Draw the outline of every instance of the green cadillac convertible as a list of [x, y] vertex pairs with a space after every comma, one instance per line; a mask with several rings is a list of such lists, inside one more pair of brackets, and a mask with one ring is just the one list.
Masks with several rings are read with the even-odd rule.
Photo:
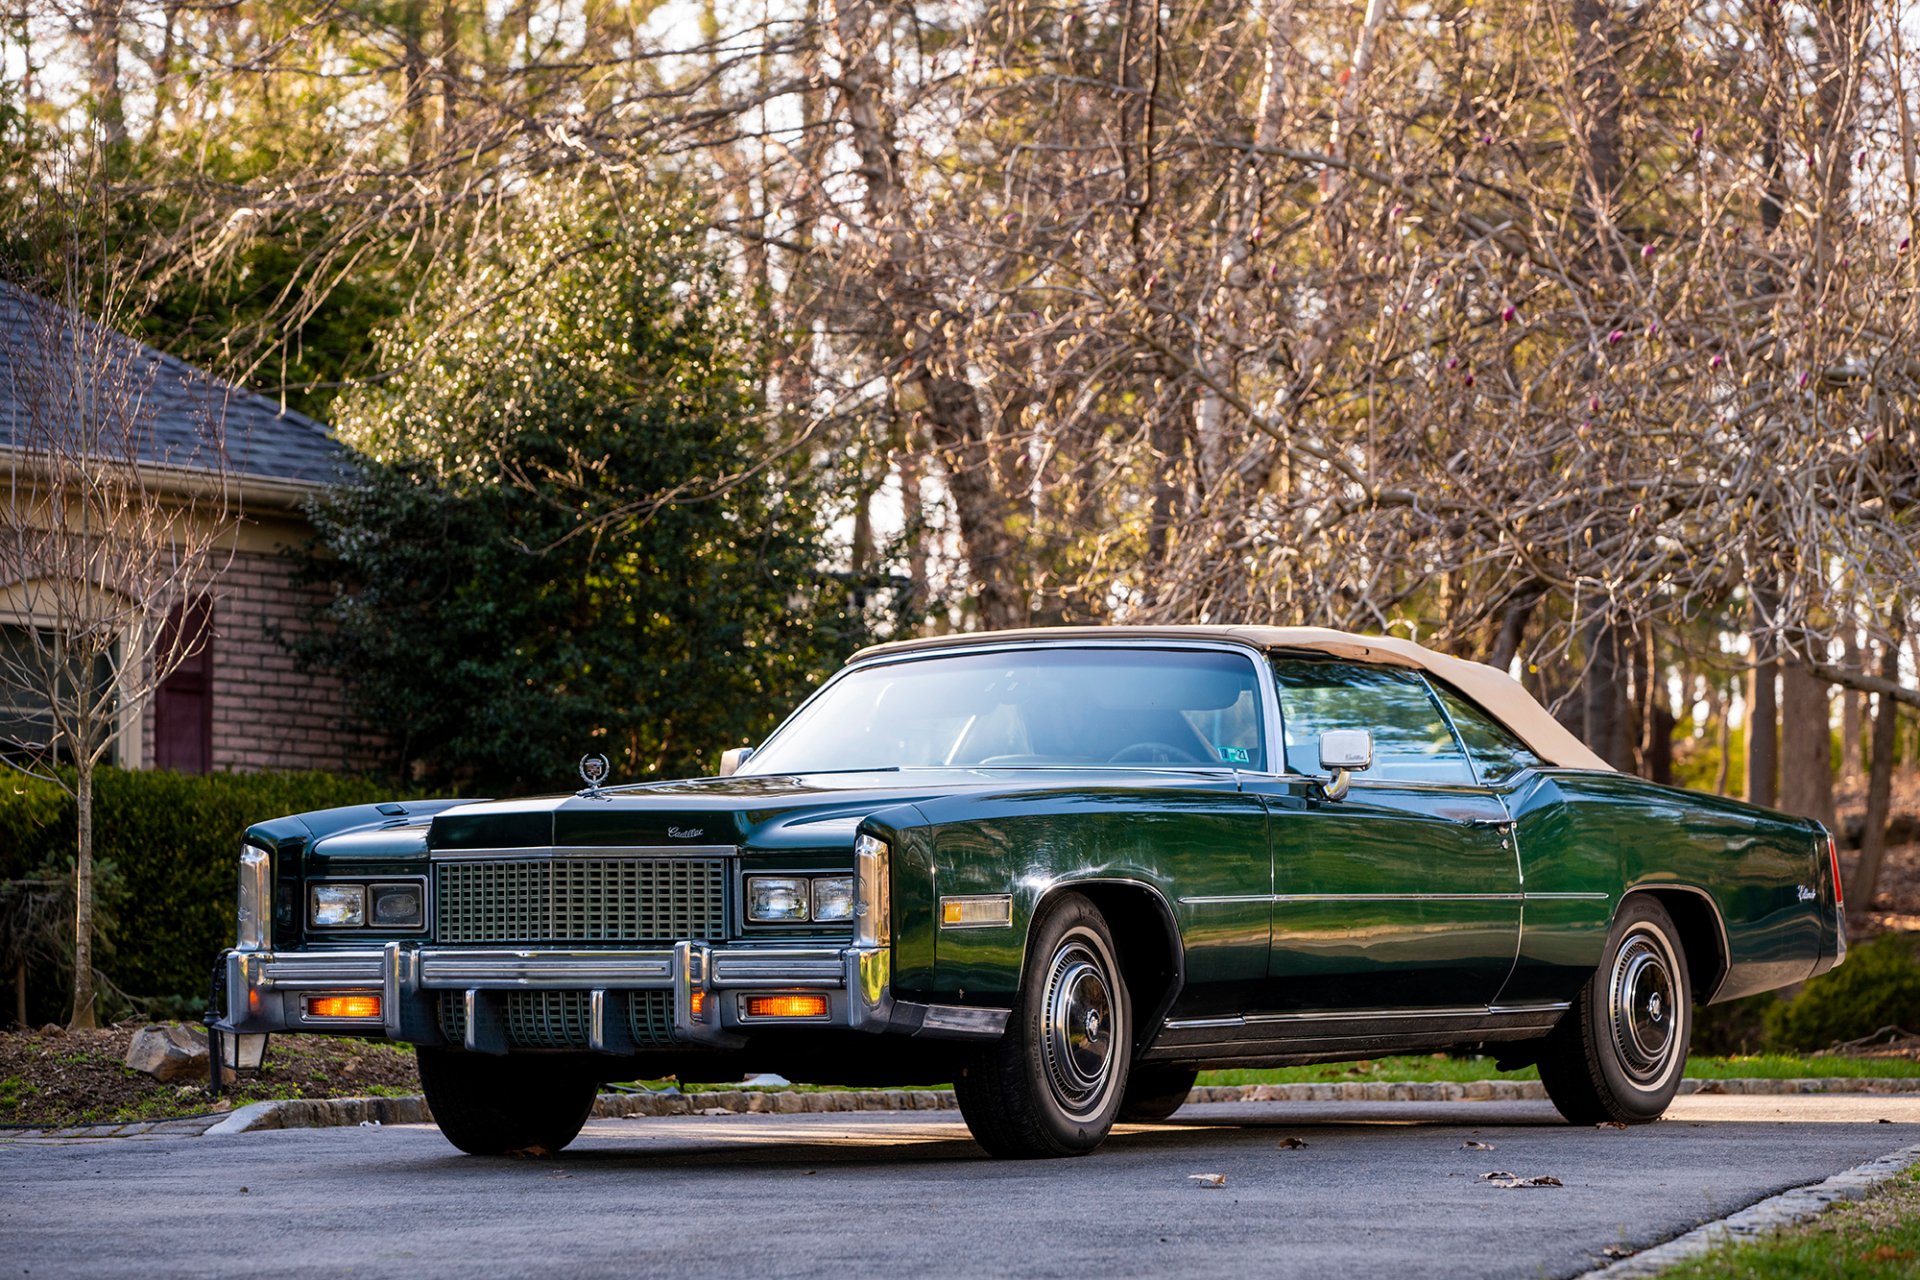
[[472, 1154], [561, 1148], [580, 1131], [601, 1082], [642, 1077], [735, 1078], [750, 1068], [826, 1084], [952, 1083], [971, 1133], [996, 1156], [1057, 1156], [1091, 1151], [1117, 1123], [1166, 1119], [1205, 1067], [1264, 1066], [1482, 1047], [1507, 1068], [1536, 1062], [1552, 1101], [1571, 1122], [1650, 1121], [1663, 1114], [1683, 1074], [1693, 1007], [1802, 981], [1841, 962], [1846, 948], [1833, 841], [1819, 824], [1614, 773], [1502, 672], [1396, 640], [1300, 627], [1113, 627], [999, 632], [888, 644], [859, 653], [756, 749], [729, 751], [715, 778], [609, 787], [603, 759], [583, 761], [586, 790], [553, 799], [387, 804], [282, 817], [249, 828], [240, 858], [238, 941], [217, 970], [214, 1027], [232, 1039], [277, 1031], [325, 1032], [414, 1043], [428, 1104], [447, 1138]]

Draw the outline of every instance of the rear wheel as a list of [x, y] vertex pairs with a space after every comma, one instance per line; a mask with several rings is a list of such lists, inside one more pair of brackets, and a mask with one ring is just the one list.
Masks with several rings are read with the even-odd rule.
[[1120, 1122], [1154, 1123], [1168, 1119], [1185, 1103], [1197, 1079], [1197, 1068], [1187, 1066], [1135, 1063], [1131, 1069], [1118, 1115]]
[[956, 1101], [975, 1139], [994, 1156], [1019, 1158], [1068, 1156], [1088, 1153], [1104, 1139], [1114, 1123], [1125, 1092], [1131, 1050], [1131, 1010], [1105, 919], [1090, 902], [1074, 893], [1062, 897], [1034, 927], [1027, 970], [1004, 1036], [975, 1055], [955, 1076]]
[[597, 1091], [598, 1079], [576, 1059], [562, 1056], [522, 1055], [496, 1056], [421, 1047], [416, 1054], [425, 1099], [442, 1134], [458, 1149], [473, 1155], [549, 1155], [558, 1153], [576, 1137], [591, 1112]]
[[1664, 907], [1646, 895], [1634, 895], [1623, 905], [1610, 932], [1604, 960], [1543, 1047], [1538, 1068], [1549, 1096], [1566, 1119], [1575, 1123], [1642, 1123], [1658, 1119], [1673, 1099], [1683, 1074], [1691, 1028], [1692, 1006], [1689, 974], [1677, 931]]

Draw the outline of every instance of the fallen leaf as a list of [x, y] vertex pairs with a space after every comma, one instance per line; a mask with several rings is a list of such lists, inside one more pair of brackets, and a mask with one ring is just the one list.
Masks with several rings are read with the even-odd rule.
[[530, 1159], [549, 1158], [555, 1153], [549, 1148], [538, 1143], [525, 1147], [509, 1151], [505, 1153], [509, 1158], [522, 1159]]
[[1508, 1171], [1490, 1171], [1480, 1175], [1480, 1180], [1488, 1182], [1512, 1179], [1517, 1176]]
[[1621, 1245], [1607, 1245], [1602, 1248], [1601, 1252], [1603, 1256], [1616, 1259], [1632, 1256], [1636, 1251], [1632, 1247]]
[[1629, 1127], [1626, 1123], [1618, 1121], [1607, 1121], [1596, 1124], [1595, 1128], [1601, 1130], [1624, 1130]]
[[1219, 1173], [1201, 1173], [1189, 1175], [1189, 1179], [1197, 1183], [1200, 1187], [1210, 1189], [1224, 1186], [1226, 1182], [1226, 1175]]
[[379, 1129], [383, 1127], [381, 1122], [377, 1120], [365, 1120], [358, 1123], [360, 1127], [364, 1128]]
[[1462, 1149], [1481, 1151], [1489, 1151], [1494, 1149], [1493, 1143], [1470, 1139], [1462, 1142]]
[[700, 1110], [698, 1114], [702, 1116], [725, 1116], [734, 1114], [726, 1108], [720, 1107], [711, 1107]]
[[1889, 1124], [1893, 1123], [1889, 1118], [1879, 1118], [1875, 1123], [1882, 1124]]
[[1523, 1177], [1504, 1171], [1496, 1171], [1481, 1175], [1481, 1180], [1504, 1189], [1511, 1189], [1527, 1187], [1560, 1187], [1564, 1185], [1558, 1178], [1550, 1175], [1538, 1175], [1530, 1177]]
[[1281, 1149], [1300, 1149], [1310, 1145], [1304, 1140], [1297, 1137], [1290, 1136], [1280, 1139], [1277, 1145]]

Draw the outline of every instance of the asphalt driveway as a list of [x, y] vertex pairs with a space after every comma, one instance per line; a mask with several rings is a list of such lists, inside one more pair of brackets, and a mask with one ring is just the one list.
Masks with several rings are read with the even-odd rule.
[[[1573, 1276], [1603, 1262], [1603, 1246], [1646, 1247], [1754, 1202], [1920, 1140], [1920, 1097], [1683, 1097], [1663, 1123], [1629, 1130], [1569, 1128], [1543, 1103], [1257, 1103], [1190, 1106], [1168, 1126], [1125, 1128], [1090, 1158], [1016, 1164], [985, 1159], [952, 1112], [599, 1120], [558, 1160], [480, 1160], [459, 1155], [429, 1126], [277, 1131], [230, 1136], [47, 1140], [0, 1136], [0, 1276], [360, 1274], [402, 1276], [618, 1275], [622, 1276], [1077, 1275], [1496, 1277]], [[1481, 1174], [1558, 1177], [1561, 1187], [1501, 1188]], [[1208, 1188], [1191, 1174], [1224, 1174], [1224, 1185]]]

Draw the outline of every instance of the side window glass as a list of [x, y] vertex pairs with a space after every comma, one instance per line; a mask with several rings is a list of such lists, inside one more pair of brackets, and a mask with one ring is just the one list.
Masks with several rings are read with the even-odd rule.
[[1282, 714], [1286, 761], [1290, 772], [1319, 774], [1318, 744], [1321, 734], [1332, 729], [1365, 729], [1373, 738], [1373, 767], [1355, 776], [1365, 779], [1473, 784], [1475, 780], [1467, 758], [1420, 675], [1410, 671], [1341, 662], [1278, 658], [1274, 664]]
[[1484, 783], [1497, 784], [1526, 768], [1541, 766], [1544, 762], [1513, 734], [1486, 712], [1447, 685], [1436, 680], [1431, 682], [1436, 694], [1442, 702]]

